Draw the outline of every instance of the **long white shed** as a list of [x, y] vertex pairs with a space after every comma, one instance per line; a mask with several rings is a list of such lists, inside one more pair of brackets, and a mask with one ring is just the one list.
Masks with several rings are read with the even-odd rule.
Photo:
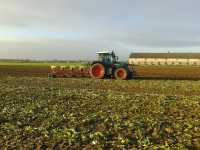
[[181, 65], [179, 66], [184, 65], [200, 66], [200, 53], [131, 53], [129, 57], [128, 63], [131, 65]]

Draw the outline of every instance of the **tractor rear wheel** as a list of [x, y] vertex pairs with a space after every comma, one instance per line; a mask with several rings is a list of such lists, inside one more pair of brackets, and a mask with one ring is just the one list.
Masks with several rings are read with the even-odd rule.
[[114, 75], [116, 79], [122, 80], [126, 80], [128, 77], [128, 71], [124, 68], [119, 68], [115, 70]]
[[103, 64], [99, 63], [97, 63], [93, 64], [90, 68], [90, 71], [89, 72], [91, 77], [97, 79], [103, 79], [105, 75], [105, 68]]

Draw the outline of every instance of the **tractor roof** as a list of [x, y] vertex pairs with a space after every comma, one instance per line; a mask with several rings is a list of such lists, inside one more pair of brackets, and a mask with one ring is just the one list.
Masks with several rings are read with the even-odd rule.
[[114, 52], [110, 51], [101, 51], [99, 52], [95, 53], [97, 54], [112, 54]]

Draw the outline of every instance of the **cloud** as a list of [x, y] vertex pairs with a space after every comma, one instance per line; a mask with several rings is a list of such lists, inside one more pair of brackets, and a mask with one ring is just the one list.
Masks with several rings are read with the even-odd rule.
[[[106, 47], [106, 44], [102, 45], [95, 41], [91, 40], [83, 40], [79, 41], [75, 40], [69, 40], [67, 41], [59, 39], [55, 40], [56, 39], [39, 39], [37, 40], [19, 41], [11, 41], [13, 42], [7, 41], [1, 41], [0, 44], [0, 49], [1, 49], [5, 50], [1, 52], [1, 58], [8, 58], [29, 59], [51, 59], [76, 60], [91, 60], [95, 57], [95, 53], [102, 47]], [[16, 47], [20, 47], [20, 49], [16, 49]]]
[[200, 19], [200, 11], [199, 7], [200, 3], [198, 0], [170, 0], [166, 1], [154, 0], [150, 1], [140, 0], [127, 0], [123, 1], [117, 0], [86, 0], [82, 1], [78, 0], [59, 0], [55, 1], [43, 0], [16, 0], [8, 1], [0, 0], [0, 57], [20, 57], [52, 59], [56, 58], [67, 59], [94, 59], [95, 52], [101, 49], [110, 48], [116, 48], [118, 53], [122, 59], [126, 59], [131, 51], [138, 51], [142, 50], [151, 51], [167, 51], [171, 49], [187, 51], [200, 49]]

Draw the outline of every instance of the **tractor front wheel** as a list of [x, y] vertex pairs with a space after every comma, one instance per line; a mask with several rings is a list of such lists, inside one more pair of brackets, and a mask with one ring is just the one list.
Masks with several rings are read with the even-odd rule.
[[92, 65], [89, 72], [91, 77], [97, 79], [103, 79], [105, 75], [105, 68], [103, 64], [99, 63], [96, 63]]
[[126, 80], [128, 77], [128, 71], [124, 68], [119, 68], [115, 70], [114, 75], [116, 79], [122, 80]]

